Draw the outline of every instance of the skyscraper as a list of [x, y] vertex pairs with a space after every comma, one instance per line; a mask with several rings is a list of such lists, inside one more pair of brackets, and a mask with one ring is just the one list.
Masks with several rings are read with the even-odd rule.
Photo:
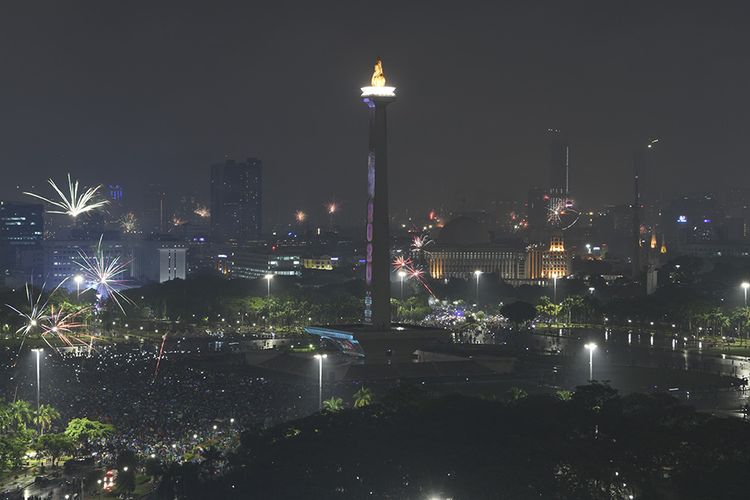
[[551, 136], [552, 140], [550, 144], [549, 184], [550, 193], [554, 196], [568, 197], [570, 192], [570, 147], [560, 131], [555, 129], [550, 129], [549, 132]]
[[211, 170], [211, 242], [224, 243], [228, 242], [239, 243], [260, 239], [262, 227], [262, 161], [256, 158], [250, 158], [243, 162], [228, 160], [223, 163], [212, 165]]
[[366, 237], [366, 291], [364, 322], [378, 328], [390, 328], [390, 277], [389, 222], [387, 166], [387, 147], [386, 106], [396, 99], [394, 87], [385, 86], [386, 82], [381, 61], [378, 57], [375, 65], [370, 86], [362, 87], [362, 100], [369, 108], [369, 150], [367, 166], [368, 180], [368, 195]]

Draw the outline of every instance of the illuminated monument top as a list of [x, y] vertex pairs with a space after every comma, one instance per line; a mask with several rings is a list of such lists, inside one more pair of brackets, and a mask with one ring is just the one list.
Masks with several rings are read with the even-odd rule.
[[375, 64], [370, 87], [362, 87], [362, 100], [367, 104], [369, 111], [369, 150], [367, 166], [368, 194], [366, 240], [366, 278], [367, 290], [365, 299], [364, 322], [377, 329], [390, 329], [390, 255], [388, 185], [386, 107], [396, 99], [394, 87], [387, 87], [382, 65], [382, 61], [378, 58]]
[[379, 96], [386, 97], [395, 97], [395, 87], [386, 86], [386, 81], [382, 66], [382, 62], [380, 58], [378, 58], [375, 64], [373, 74], [371, 80], [371, 86], [363, 87], [361, 89], [362, 93], [362, 97], [375, 97]]

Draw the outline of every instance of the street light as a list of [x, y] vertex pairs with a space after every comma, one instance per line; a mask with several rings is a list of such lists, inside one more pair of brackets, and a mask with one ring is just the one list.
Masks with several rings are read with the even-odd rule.
[[407, 275], [405, 271], [401, 270], [397, 273], [400, 280], [400, 290], [401, 302], [404, 299], [403, 292], [404, 279]]
[[314, 358], [318, 360], [319, 364], [319, 410], [322, 410], [322, 386], [323, 380], [322, 376], [323, 372], [323, 359], [327, 358], [327, 354], [314, 354]]
[[78, 274], [74, 276], [74, 282], [76, 283], [77, 293], [77, 298], [81, 297], [80, 296], [80, 286], [84, 279], [82, 275]]
[[264, 277], [264, 278], [267, 282], [267, 297], [271, 298], [270, 297], [270, 292], [271, 280], [273, 279], [274, 275], [272, 274], [266, 274]]
[[36, 397], [37, 401], [37, 411], [36, 411], [38, 431], [41, 435], [40, 418], [39, 419], [40, 411], [40, 356], [43, 351], [42, 348], [31, 349], [36, 355], [36, 369], [37, 387], [37, 391]]
[[476, 270], [475, 269], [474, 274], [476, 278], [476, 299], [477, 305], [479, 302], [479, 282], [482, 271], [480, 270]]
[[597, 346], [595, 343], [591, 342], [584, 345], [584, 346], [589, 352], [589, 382], [593, 382], [593, 353]]
[[750, 288], [750, 282], [744, 282], [740, 285], [743, 290], [744, 294], [744, 304], [746, 308], [748, 305], [748, 288]]
[[552, 276], [553, 280], [553, 303], [557, 304], [557, 274], [553, 272]]

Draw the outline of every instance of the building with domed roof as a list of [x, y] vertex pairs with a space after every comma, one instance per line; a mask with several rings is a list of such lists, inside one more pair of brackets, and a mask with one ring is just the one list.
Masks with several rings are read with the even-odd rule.
[[475, 272], [494, 274], [500, 279], [513, 283], [540, 283], [549, 279], [567, 276], [570, 272], [570, 254], [565, 248], [561, 234], [553, 236], [549, 245], [533, 245], [527, 246], [518, 240], [496, 240], [493, 234], [482, 224], [470, 217], [458, 216], [450, 221], [443, 227], [434, 244], [424, 251], [428, 272], [433, 279], [472, 278]]
[[493, 235], [486, 227], [469, 216], [457, 216], [443, 227], [434, 244], [425, 250], [428, 272], [433, 279], [461, 278], [471, 278], [476, 271], [495, 274], [503, 280], [520, 280], [525, 279], [526, 250], [520, 241], [495, 241]]

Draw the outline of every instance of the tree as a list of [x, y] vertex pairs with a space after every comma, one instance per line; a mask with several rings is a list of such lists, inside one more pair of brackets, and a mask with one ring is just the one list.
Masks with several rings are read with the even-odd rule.
[[114, 426], [85, 418], [74, 418], [69, 422], [64, 434], [68, 436], [82, 448], [84, 449], [88, 447], [92, 441], [104, 439], [110, 436], [114, 431]]
[[27, 401], [17, 400], [9, 404], [11, 415], [11, 422], [17, 426], [25, 428], [34, 421], [34, 413], [31, 408], [31, 406]]
[[338, 397], [332, 397], [323, 401], [323, 410], [326, 412], [336, 412], [342, 410], [344, 407], [343, 403], [343, 399]]
[[548, 296], [542, 296], [539, 300], [536, 306], [536, 310], [538, 314], [547, 318], [548, 322], [550, 322], [554, 319], [556, 319], [560, 312], [561, 306], [552, 302]]
[[530, 303], [521, 301], [517, 301], [503, 306], [500, 310], [500, 313], [516, 326], [533, 320], [537, 316], [535, 307]]
[[42, 434], [52, 426], [52, 422], [60, 418], [60, 414], [55, 408], [50, 405], [45, 405], [39, 406], [39, 414], [34, 416], [34, 423], [39, 427], [41, 434]]
[[372, 403], [373, 397], [372, 391], [368, 388], [362, 386], [354, 395], [354, 408], [360, 408], [366, 406]]
[[40, 435], [37, 439], [35, 446], [36, 450], [44, 456], [51, 458], [51, 464], [54, 468], [58, 459], [63, 455], [73, 453], [75, 449], [75, 444], [70, 437], [63, 433]]

